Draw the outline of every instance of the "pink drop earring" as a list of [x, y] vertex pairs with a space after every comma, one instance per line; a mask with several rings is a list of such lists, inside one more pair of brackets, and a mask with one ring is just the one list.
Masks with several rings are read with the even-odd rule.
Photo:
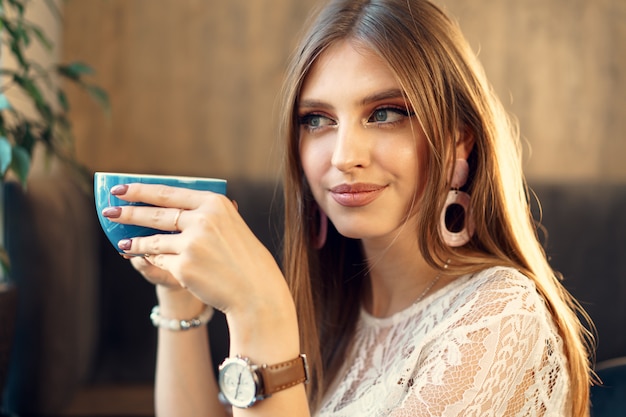
[[[317, 203], [313, 203], [312, 212], [312, 218], [310, 230], [311, 230], [311, 234], [312, 244], [313, 248], [319, 250], [325, 245], [327, 237], [328, 224], [328, 220], [327, 216]], [[315, 225], [317, 219], [319, 219], [319, 223], [316, 229], [316, 223]]]
[[[440, 233], [444, 243], [451, 247], [458, 247], [468, 243], [475, 231], [473, 220], [471, 215], [470, 200], [469, 194], [459, 190], [466, 183], [469, 172], [469, 165], [465, 159], [456, 159], [450, 184], [451, 188], [447, 195], [446, 201], [440, 216]], [[463, 210], [463, 228], [457, 231], [449, 230], [446, 220], [447, 214], [454, 206], [460, 206]]]

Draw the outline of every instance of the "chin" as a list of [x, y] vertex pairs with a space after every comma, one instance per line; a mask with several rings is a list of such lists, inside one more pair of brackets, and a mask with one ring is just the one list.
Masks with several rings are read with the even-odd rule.
[[329, 217], [332, 224], [339, 234], [347, 238], [356, 239], [378, 239], [397, 238], [398, 234], [409, 231], [414, 230], [416, 226], [413, 221], [402, 216], [397, 216], [387, 213], [386, 215], [368, 216], [358, 217], [360, 216], [336, 216], [334, 221]]
[[356, 239], [363, 239], [379, 237], [386, 235], [391, 232], [392, 228], [387, 229], [380, 227], [382, 225], [375, 225], [370, 223], [369, 225], [345, 225], [335, 226], [339, 234], [347, 238]]

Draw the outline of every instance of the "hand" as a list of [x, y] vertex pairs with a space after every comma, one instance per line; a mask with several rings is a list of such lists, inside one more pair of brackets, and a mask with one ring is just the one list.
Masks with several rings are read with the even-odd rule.
[[160, 234], [120, 241], [119, 245], [128, 255], [146, 255], [146, 258], [133, 258], [132, 263], [149, 281], [173, 290], [185, 288], [205, 303], [226, 312], [248, 310], [252, 311], [256, 303], [271, 303], [274, 295], [288, 292], [286, 284], [273, 257], [249, 229], [239, 214], [235, 205], [224, 196], [215, 193], [156, 185], [140, 184], [130, 184], [113, 188], [112, 193], [124, 200], [132, 202], [143, 202], [153, 206], [122, 206], [116, 213], [116, 217], [107, 216], [113, 221], [150, 227], [166, 231], [181, 231], [176, 234]]
[[176, 279], [166, 270], [161, 269], [152, 264], [148, 258], [150, 256], [128, 256], [124, 255], [125, 258], [130, 260], [131, 263], [136, 270], [141, 273], [143, 277], [153, 284], [175, 290], [178, 289], [184, 289]]

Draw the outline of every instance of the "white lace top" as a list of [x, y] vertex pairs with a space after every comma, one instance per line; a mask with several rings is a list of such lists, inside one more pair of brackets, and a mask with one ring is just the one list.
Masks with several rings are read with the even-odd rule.
[[514, 269], [500, 267], [488, 269], [472, 276], [464, 276], [401, 312], [387, 318], [376, 318], [362, 311], [356, 332], [355, 348], [346, 361], [346, 366], [324, 400], [318, 416], [348, 417], [387, 416], [399, 417], [430, 416], [570, 416], [567, 397], [569, 378], [561, 340], [544, 303], [531, 280]]

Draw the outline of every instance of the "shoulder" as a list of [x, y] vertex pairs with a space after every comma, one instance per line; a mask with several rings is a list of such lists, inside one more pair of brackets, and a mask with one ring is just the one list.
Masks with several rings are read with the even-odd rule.
[[496, 266], [482, 270], [471, 275], [466, 282], [467, 287], [474, 289], [480, 289], [496, 291], [516, 291], [523, 292], [536, 291], [534, 283], [531, 279], [518, 270], [510, 267], [500, 266]]
[[507, 304], [512, 303], [518, 308], [534, 310], [539, 305], [543, 304], [543, 300], [536, 288], [534, 281], [519, 271], [513, 268], [500, 266], [485, 269], [470, 276], [457, 290], [454, 298], [459, 302], [470, 302], [474, 305], [478, 306], [491, 305], [495, 303], [505, 308]]
[[447, 327], [485, 325], [489, 323], [499, 322], [507, 318], [514, 317], [521, 321], [540, 325], [548, 330], [551, 326], [551, 316], [542, 297], [537, 290], [533, 280], [514, 268], [506, 267], [491, 267], [464, 278], [445, 298], [441, 304], [432, 306], [442, 315], [442, 323], [446, 322]]
[[439, 324], [426, 337], [415, 357], [415, 372], [418, 377], [429, 378], [440, 391], [443, 386], [456, 391], [471, 387], [461, 401], [451, 406], [464, 413], [471, 409], [477, 410], [475, 415], [480, 415], [487, 405], [499, 404], [501, 408], [494, 409], [494, 415], [503, 415], [506, 408], [512, 406], [530, 410], [537, 406], [552, 410], [560, 407], [568, 386], [569, 377], [566, 371], [566, 359], [562, 342], [550, 313], [532, 279], [512, 268], [497, 267], [484, 270], [460, 281], [448, 297], [443, 297], [438, 307], [435, 302], [431, 307], [435, 314], [441, 314]]
[[501, 267], [493, 267], [472, 275], [455, 288], [452, 295], [431, 306], [431, 314], [438, 316], [437, 324], [424, 340], [424, 353], [433, 352], [477, 344], [484, 347], [484, 351], [514, 351], [521, 359], [537, 355], [541, 358], [541, 350], [547, 346], [560, 346], [561, 340], [552, 316], [544, 300], [537, 290], [533, 280], [513, 268]]

